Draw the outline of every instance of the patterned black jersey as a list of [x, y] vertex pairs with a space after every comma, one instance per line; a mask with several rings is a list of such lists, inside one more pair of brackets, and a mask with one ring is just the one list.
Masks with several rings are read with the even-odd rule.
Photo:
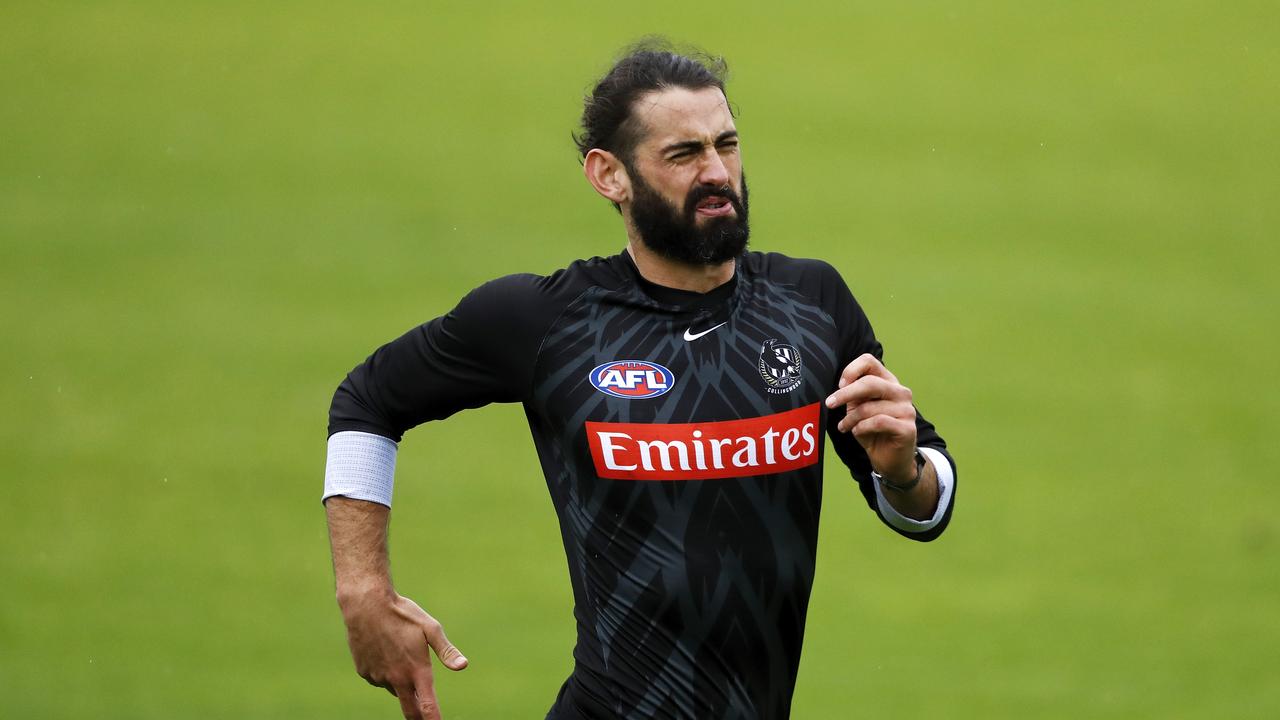
[[[573, 589], [577, 635], [574, 670], [557, 696], [548, 718], [786, 718], [789, 714], [814, 571], [822, 488], [823, 432], [877, 514], [868, 458], [851, 435], [834, 430], [844, 411], [830, 412], [822, 404], [846, 364], [864, 352], [883, 355], [867, 319], [837, 272], [826, 263], [751, 252], [739, 257], [733, 280], [704, 295], [659, 287], [644, 280], [626, 252], [580, 262], [549, 276], [513, 275], [479, 286], [450, 311], [377, 350], [342, 382], [332, 403], [329, 432], [360, 430], [397, 440], [414, 425], [493, 402], [522, 402], [559, 523]], [[918, 419], [918, 443], [945, 452], [945, 444], [929, 421]], [[903, 535], [930, 541], [946, 528], [953, 502], [941, 522], [926, 532]]]

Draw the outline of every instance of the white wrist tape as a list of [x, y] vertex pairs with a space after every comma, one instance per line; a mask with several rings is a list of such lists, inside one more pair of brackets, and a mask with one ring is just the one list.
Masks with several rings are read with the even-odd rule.
[[328, 443], [323, 499], [339, 496], [375, 502], [390, 507], [393, 493], [393, 483], [397, 449], [397, 444], [388, 438], [373, 434], [355, 431], [337, 432], [329, 438]]

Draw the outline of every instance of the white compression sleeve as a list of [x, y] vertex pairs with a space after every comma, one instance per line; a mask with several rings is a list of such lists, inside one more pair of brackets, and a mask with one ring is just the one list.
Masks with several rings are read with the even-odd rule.
[[397, 444], [388, 438], [373, 434], [355, 431], [337, 432], [329, 438], [328, 443], [323, 499], [339, 496], [375, 502], [390, 507], [393, 493], [393, 483], [397, 449]]

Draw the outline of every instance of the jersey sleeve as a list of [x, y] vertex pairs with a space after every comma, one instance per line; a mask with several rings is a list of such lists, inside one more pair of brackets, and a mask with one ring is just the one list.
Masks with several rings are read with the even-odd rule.
[[[926, 529], [920, 530], [910, 527], [911, 523], [898, 516], [892, 518], [886, 511], [871, 475], [872, 468], [866, 453], [851, 432], [840, 432], [836, 426], [845, 414], [844, 407], [827, 411], [826, 425], [827, 433], [838, 456], [849, 470], [869, 506], [887, 526], [905, 537], [920, 541], [930, 541], [939, 536], [949, 523], [954, 505], [956, 481], [958, 477], [955, 462], [947, 450], [945, 441], [930, 422], [917, 410], [917, 446], [935, 451], [924, 453], [935, 464], [941, 459], [948, 463], [950, 484], [940, 495], [940, 505], [945, 502], [940, 519]], [[838, 372], [862, 354], [869, 353], [884, 362], [884, 349], [876, 338], [869, 320], [844, 281], [835, 269], [823, 263], [820, 282], [825, 306], [831, 309], [840, 337], [840, 355], [837, 359]], [[831, 385], [834, 390], [838, 375]], [[947, 472], [942, 468], [940, 475]]]
[[443, 419], [459, 411], [492, 403], [523, 401], [529, 395], [538, 345], [558, 310], [543, 289], [546, 278], [530, 275], [512, 275], [484, 284], [467, 295], [449, 312], [413, 329], [380, 348], [349, 373], [336, 390], [329, 412], [329, 435], [345, 431], [359, 431], [379, 435], [398, 442], [407, 430], [427, 421]]

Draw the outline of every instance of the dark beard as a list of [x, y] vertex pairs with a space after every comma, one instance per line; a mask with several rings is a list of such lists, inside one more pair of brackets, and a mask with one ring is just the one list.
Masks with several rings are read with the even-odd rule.
[[[657, 254], [668, 259], [690, 265], [719, 265], [740, 255], [747, 247], [749, 235], [748, 212], [748, 190], [744, 173], [741, 179], [741, 198], [729, 187], [699, 186], [689, 193], [682, 210], [677, 208], [646, 183], [635, 169], [629, 168], [633, 192], [630, 209], [631, 219], [644, 245]], [[697, 203], [714, 194], [729, 199], [736, 216], [711, 218], [700, 229], [696, 212]]]

